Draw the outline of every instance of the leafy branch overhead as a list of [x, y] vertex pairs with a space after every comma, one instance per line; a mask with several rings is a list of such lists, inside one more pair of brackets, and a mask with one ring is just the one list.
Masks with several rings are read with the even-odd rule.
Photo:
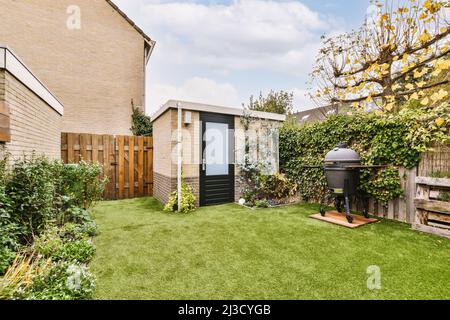
[[383, 3], [377, 0], [372, 2], [376, 12], [367, 18], [362, 27], [357, 30], [331, 38], [325, 38], [313, 71], [311, 85], [317, 90], [311, 96], [319, 104], [350, 104], [354, 107], [377, 107], [385, 111], [394, 111], [402, 102], [417, 100], [424, 106], [436, 105], [448, 97], [450, 58], [450, 31], [449, 18], [450, 2], [437, 0], [387, 0]]
[[265, 98], [261, 92], [259, 96], [256, 100], [253, 95], [250, 97], [250, 101], [247, 107], [249, 110], [267, 112], [288, 115], [292, 114], [293, 108], [293, 93], [286, 92], [282, 90], [278, 92], [271, 90]]

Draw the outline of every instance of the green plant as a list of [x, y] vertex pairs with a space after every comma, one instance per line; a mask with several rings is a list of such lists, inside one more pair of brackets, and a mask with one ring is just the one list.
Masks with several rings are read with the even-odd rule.
[[[390, 165], [411, 168], [417, 165], [420, 159], [420, 154], [428, 149], [432, 143], [450, 143], [450, 104], [425, 111], [406, 104], [399, 113], [389, 115], [378, 112], [359, 112], [347, 115], [331, 115], [325, 121], [303, 125], [286, 125], [280, 131], [280, 168], [291, 179], [297, 183], [301, 197], [306, 201], [312, 201], [317, 202], [329, 195], [326, 180], [322, 167], [325, 154], [340, 142], [344, 142], [359, 153], [363, 164], [372, 165]], [[391, 200], [402, 194], [398, 170], [392, 169], [373, 174], [364, 172], [361, 179], [362, 191], [384, 202]], [[379, 180], [383, 175], [386, 181]], [[438, 119], [445, 119], [442, 124]]]
[[59, 164], [59, 166], [55, 165], [59, 169], [59, 173], [57, 191], [60, 197], [60, 205], [65, 208], [70, 207], [78, 207], [87, 209], [93, 205], [96, 201], [100, 200], [105, 187], [108, 181], [107, 177], [101, 178], [102, 171], [102, 167], [99, 163], [91, 164], [81, 160], [78, 164]]
[[268, 200], [264, 199], [263, 200], [259, 200], [255, 202], [255, 207], [260, 208], [269, 208], [270, 206], [270, 202], [269, 204]]
[[296, 193], [297, 189], [297, 185], [288, 179], [285, 174], [277, 173], [273, 175], [264, 175], [260, 178], [261, 182], [261, 188], [262, 192], [265, 196], [265, 198], [272, 200], [279, 200], [277, 201], [283, 200], [292, 196]]
[[47, 270], [33, 278], [33, 282], [23, 292], [19, 297], [23, 299], [34, 300], [84, 300], [92, 298], [95, 287], [95, 278], [87, 269], [85, 265], [78, 263], [63, 261], [55, 263]]
[[15, 259], [2, 279], [0, 279], [0, 300], [7, 299], [21, 299], [25, 298], [24, 293], [33, 282], [33, 280], [36, 276], [45, 272], [51, 266], [51, 259], [44, 259], [42, 255], [37, 254], [28, 250], [23, 250], [17, 254]]
[[430, 177], [435, 178], [445, 178], [450, 179], [450, 171], [445, 172], [439, 171], [433, 171], [430, 175]]
[[[370, 172], [366, 172], [362, 173], [362, 181], [361, 188], [366, 191], [368, 195], [372, 196], [372, 197], [381, 201], [386, 205], [387, 205], [389, 201], [393, 199], [404, 195], [399, 178], [399, 172], [397, 168], [389, 167], [377, 171], [372, 177]], [[366, 174], [368, 174], [370, 178], [364, 179]]]
[[66, 242], [55, 251], [52, 255], [52, 259], [55, 261], [65, 260], [66, 261], [76, 261], [82, 263], [88, 263], [93, 257], [95, 253], [95, 248], [90, 240], [82, 239], [84, 240], [78, 240], [70, 241]]
[[189, 185], [183, 181], [182, 184], [182, 188], [181, 207], [178, 211], [178, 194], [176, 190], [170, 195], [169, 200], [164, 209], [166, 211], [178, 212], [183, 213], [188, 213], [196, 209], [195, 202], [196, 204], [196, 199]]
[[250, 98], [250, 104], [246, 107], [250, 110], [275, 113], [288, 115], [292, 113], [293, 107], [293, 93], [286, 92], [282, 90], [278, 92], [271, 90], [266, 97], [262, 96], [262, 91], [256, 100], [252, 95]]
[[82, 263], [86, 263], [90, 261], [95, 253], [95, 248], [90, 240], [76, 228], [78, 226], [70, 224], [61, 228], [54, 226], [47, 229], [34, 241], [33, 248], [36, 252], [48, 258], [50, 258], [54, 261], [66, 260], [67, 261], [77, 261]]
[[85, 222], [81, 224], [69, 223], [65, 224], [60, 230], [60, 235], [63, 239], [74, 240], [78, 240], [83, 239], [87, 237], [93, 237], [97, 235], [97, 223], [93, 220], [89, 222]]
[[6, 184], [6, 193], [10, 200], [11, 212], [11, 221], [20, 226], [20, 229], [22, 241], [29, 241], [34, 235], [38, 235], [45, 227], [46, 223], [50, 220], [55, 219], [57, 211], [54, 206], [55, 190], [55, 177], [52, 163], [47, 158], [31, 156], [33, 157], [27, 157], [16, 163], [9, 179]]
[[51, 226], [46, 229], [40, 236], [35, 238], [33, 244], [33, 249], [38, 253], [50, 259], [54, 254], [56, 252], [63, 246], [64, 242], [59, 233], [59, 228], [55, 226]]
[[135, 136], [152, 136], [153, 130], [153, 126], [151, 120], [151, 118], [144, 113], [141, 108], [137, 108], [134, 106], [134, 102], [132, 100], [132, 125], [131, 130]]

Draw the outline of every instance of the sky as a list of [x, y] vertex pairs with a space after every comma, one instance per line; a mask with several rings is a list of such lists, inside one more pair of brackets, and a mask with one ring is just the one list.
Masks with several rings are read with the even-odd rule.
[[150, 116], [169, 99], [182, 100], [233, 107], [240, 107], [248, 102], [251, 95], [258, 96], [261, 91], [265, 95], [271, 90], [282, 90], [294, 93], [294, 110], [300, 111], [316, 107], [306, 96], [307, 82], [320, 46], [321, 36], [337, 34], [351, 30], [360, 26], [369, 6], [369, 0], [186, 0], [113, 0], [125, 13], [157, 43], [147, 68], [146, 111]]

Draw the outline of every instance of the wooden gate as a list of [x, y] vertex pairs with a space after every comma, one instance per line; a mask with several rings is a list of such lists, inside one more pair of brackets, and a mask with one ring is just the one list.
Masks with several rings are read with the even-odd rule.
[[66, 163], [77, 163], [82, 160], [89, 162], [97, 162], [103, 165], [103, 174], [109, 178], [109, 182], [105, 189], [104, 198], [110, 200], [132, 198], [144, 196], [151, 196], [153, 192], [153, 137], [122, 136], [102, 135], [72, 133], [62, 133], [61, 148], [61, 154], [62, 160]]

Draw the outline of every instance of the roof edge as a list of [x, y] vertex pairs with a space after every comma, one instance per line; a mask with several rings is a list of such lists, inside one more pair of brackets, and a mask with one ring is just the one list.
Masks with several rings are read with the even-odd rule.
[[[209, 104], [199, 103], [177, 100], [170, 100], [151, 116], [151, 121], [153, 122], [163, 115], [167, 110], [172, 109], [176, 109], [180, 103], [181, 108], [185, 110], [214, 113], [231, 115], [238, 116], [243, 116], [245, 111], [244, 109], [238, 108], [228, 107]], [[278, 121], [283, 122], [287, 119], [286, 115], [257, 111], [250, 111], [250, 117]]]
[[44, 84], [8, 46], [0, 44], [0, 69], [5, 70], [8, 72], [41, 99], [50, 107], [62, 116], [64, 113], [64, 106], [58, 99]]
[[154, 46], [155, 42], [139, 27], [138, 27], [132, 19], [127, 15], [115, 4], [114, 4], [112, 0], [106, 0], [106, 2], [110, 5], [135, 29], [138, 33], [142, 35], [147, 42], [152, 46]]

